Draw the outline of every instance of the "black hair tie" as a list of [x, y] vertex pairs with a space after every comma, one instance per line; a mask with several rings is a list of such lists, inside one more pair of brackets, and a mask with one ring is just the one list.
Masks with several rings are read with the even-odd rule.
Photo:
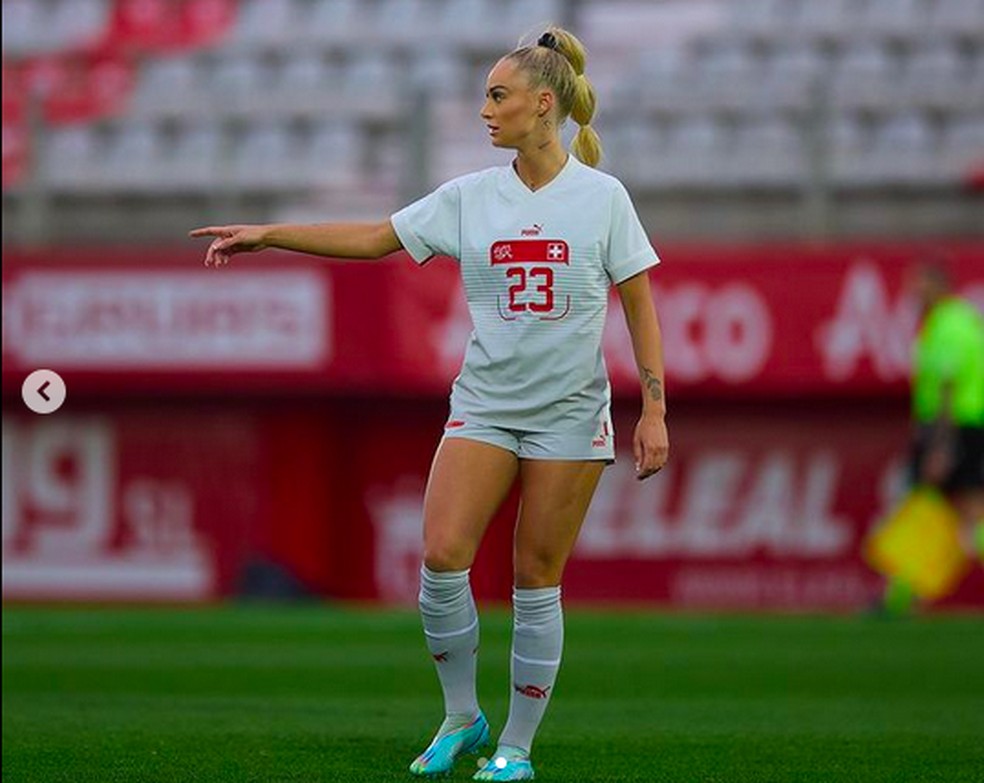
[[537, 41], [537, 45], [545, 47], [556, 51], [558, 44], [556, 37], [550, 32], [544, 32]]

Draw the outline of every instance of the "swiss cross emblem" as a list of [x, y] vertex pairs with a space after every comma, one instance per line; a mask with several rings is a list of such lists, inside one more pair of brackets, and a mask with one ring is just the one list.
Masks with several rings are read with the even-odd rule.
[[494, 257], [496, 261], [502, 261], [512, 258], [512, 247], [508, 244], [497, 244], [494, 248]]
[[564, 256], [564, 245], [561, 243], [549, 243], [547, 247], [547, 257], [552, 260], [561, 260]]

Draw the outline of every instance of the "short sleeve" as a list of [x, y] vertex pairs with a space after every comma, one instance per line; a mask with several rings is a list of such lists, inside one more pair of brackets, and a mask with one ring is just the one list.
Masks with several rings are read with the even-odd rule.
[[461, 201], [459, 188], [455, 182], [449, 182], [427, 195], [403, 208], [391, 216], [391, 223], [402, 245], [419, 265], [435, 255], [460, 256], [460, 241], [459, 234]]
[[611, 217], [605, 266], [607, 274], [614, 284], [618, 284], [639, 273], [659, 263], [660, 259], [652, 246], [635, 210], [628, 193], [619, 182], [612, 192]]

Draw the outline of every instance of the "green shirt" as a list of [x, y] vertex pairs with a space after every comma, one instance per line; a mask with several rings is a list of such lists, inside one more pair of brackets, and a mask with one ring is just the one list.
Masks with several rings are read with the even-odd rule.
[[949, 385], [951, 394], [950, 417], [957, 426], [984, 426], [984, 316], [971, 304], [955, 297], [947, 297], [934, 305], [927, 314], [916, 340], [913, 373], [913, 415], [918, 422], [931, 422], [943, 415], [944, 389]]

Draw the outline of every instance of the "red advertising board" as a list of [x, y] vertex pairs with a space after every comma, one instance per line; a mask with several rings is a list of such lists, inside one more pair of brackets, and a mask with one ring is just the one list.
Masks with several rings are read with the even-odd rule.
[[[3, 429], [3, 588], [5, 599], [205, 600], [241, 592], [252, 563], [276, 564], [311, 594], [411, 604], [415, 599], [420, 558], [422, 497], [431, 456], [447, 410], [437, 401], [351, 399], [279, 406], [142, 407], [100, 412], [68, 411], [47, 417], [6, 414]], [[618, 460], [604, 475], [565, 578], [565, 594], [570, 601], [641, 601], [682, 608], [851, 611], [865, 608], [878, 594], [880, 583], [858, 554], [864, 537], [898, 499], [904, 485], [906, 414], [901, 403], [837, 403], [814, 407], [790, 403], [683, 404], [671, 413], [672, 460], [656, 478], [637, 483], [628, 449], [635, 407], [625, 402], [617, 409]], [[510, 593], [513, 498], [494, 521], [472, 574], [478, 597], [505, 601]], [[942, 606], [984, 606], [984, 573], [978, 565]]]
[[[237, 258], [229, 269], [204, 270], [198, 252], [182, 251], [58, 251], [42, 260], [8, 253], [3, 268], [3, 383], [10, 394], [29, 371], [44, 366], [70, 374], [69, 386], [83, 392], [174, 391], [229, 389], [295, 391], [299, 389], [444, 394], [460, 363], [471, 325], [455, 263], [441, 258], [420, 269], [400, 257], [373, 264], [307, 260], [280, 254]], [[904, 274], [921, 249], [897, 244], [816, 248], [771, 246], [736, 248], [668, 247], [662, 251], [664, 263], [650, 273], [664, 336], [668, 387], [675, 398], [904, 395], [916, 314], [903, 289]], [[630, 343], [614, 293], [604, 345], [616, 395], [635, 394], [637, 381]], [[959, 291], [984, 306], [984, 243], [945, 244]]]
[[335, 487], [325, 477], [337, 474], [329, 419], [312, 410], [266, 409], [238, 404], [158, 405], [151, 403], [87, 406], [69, 398], [58, 413], [42, 417], [13, 409], [3, 416], [3, 596], [8, 599], [202, 601], [239, 592], [253, 564], [280, 564], [307, 592], [327, 592], [329, 520], [335, 519], [328, 500]]
[[224, 559], [233, 555], [235, 537], [221, 534], [232, 523], [255, 531], [261, 510], [256, 494], [261, 458], [256, 422], [247, 417], [234, 415], [209, 417], [172, 411], [168, 416], [100, 414], [3, 417], [3, 485], [4, 489], [3, 586], [4, 598], [199, 600], [217, 595]]
[[[564, 580], [565, 597], [573, 601], [641, 601], [682, 608], [856, 611], [869, 605], [879, 593], [881, 581], [862, 561], [859, 549], [864, 538], [899, 498], [905, 485], [907, 426], [905, 404], [899, 403], [859, 402], [812, 406], [791, 402], [710, 404], [702, 402], [677, 406], [670, 413], [671, 461], [658, 476], [641, 483], [635, 479], [630, 445], [636, 407], [626, 401], [616, 408], [617, 461], [603, 476]], [[437, 404], [427, 416], [401, 405], [387, 406], [387, 411], [354, 414], [347, 463], [348, 500], [345, 556], [335, 567], [339, 590], [354, 597], [378, 597], [411, 604], [416, 596], [422, 499], [431, 452], [439, 435], [445, 409]], [[479, 595], [507, 600], [511, 584], [511, 534], [515, 498], [494, 521], [472, 574]], [[946, 604], [984, 606], [984, 572], [978, 566]]]

